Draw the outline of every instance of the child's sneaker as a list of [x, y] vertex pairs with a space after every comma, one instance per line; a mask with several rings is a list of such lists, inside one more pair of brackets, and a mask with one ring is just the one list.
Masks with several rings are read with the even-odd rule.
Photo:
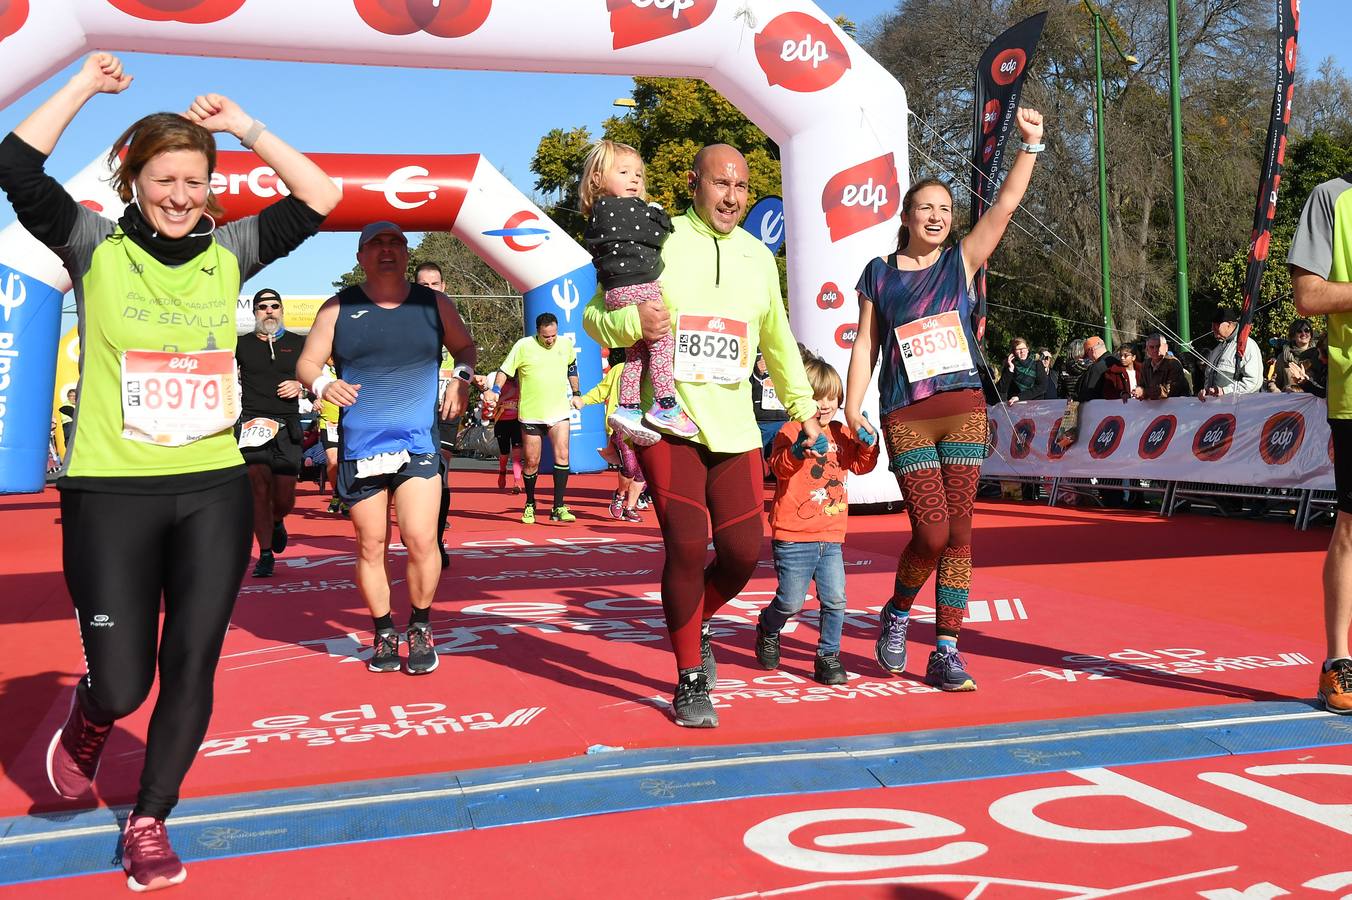
[[816, 656], [814, 666], [814, 680], [824, 685], [836, 685], [845, 684], [848, 679], [848, 673], [839, 659], [838, 654]]
[[758, 620], [756, 627], [755, 640], [755, 655], [759, 666], [764, 670], [771, 671], [778, 668], [781, 657], [779, 632], [767, 632]]
[[688, 416], [678, 403], [668, 408], [664, 408], [656, 402], [649, 409], [644, 417], [646, 422], [658, 428], [680, 437], [689, 438], [698, 435], [699, 429], [695, 422]]
[[963, 659], [955, 648], [931, 651], [928, 660], [925, 679], [927, 684], [937, 687], [944, 691], [953, 692], [975, 691], [977, 687], [971, 675], [966, 671]]
[[637, 408], [619, 407], [608, 417], [607, 422], [613, 430], [619, 433], [639, 446], [649, 446], [660, 441], [661, 435], [645, 425], [642, 411]]
[[609, 505], [609, 511], [612, 517], [617, 520], [625, 520], [625, 515], [624, 496], [616, 491], [613, 495]]

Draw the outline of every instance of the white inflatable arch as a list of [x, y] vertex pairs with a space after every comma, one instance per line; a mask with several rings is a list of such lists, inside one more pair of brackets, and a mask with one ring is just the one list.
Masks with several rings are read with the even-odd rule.
[[[0, 85], [0, 106], [6, 106], [90, 49], [432, 68], [697, 77], [719, 90], [780, 146], [789, 269], [790, 314], [797, 337], [844, 372], [856, 324], [852, 287], [867, 260], [892, 249], [902, 192], [907, 179], [907, 103], [900, 84], [807, 0], [290, 0], [13, 0], [0, 6], [0, 65], [16, 79]], [[51, 280], [33, 276], [34, 259], [28, 255], [0, 260], [0, 492], [28, 490], [44, 456], [61, 296]], [[852, 501], [894, 500], [897, 486], [884, 470], [851, 482]], [[15, 356], [16, 334], [25, 334], [23, 352]]]

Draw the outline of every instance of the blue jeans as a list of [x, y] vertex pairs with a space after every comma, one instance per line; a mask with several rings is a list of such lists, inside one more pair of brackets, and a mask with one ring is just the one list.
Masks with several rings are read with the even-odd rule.
[[802, 610], [809, 585], [815, 579], [820, 609], [819, 638], [817, 652], [818, 656], [838, 654], [846, 602], [842, 544], [827, 542], [797, 542], [772, 540], [772, 549], [778, 585], [773, 601], [760, 615], [760, 625], [766, 632], [779, 633], [789, 618]]

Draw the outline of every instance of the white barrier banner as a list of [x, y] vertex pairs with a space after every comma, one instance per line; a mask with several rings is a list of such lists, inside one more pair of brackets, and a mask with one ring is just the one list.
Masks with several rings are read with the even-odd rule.
[[993, 451], [983, 465], [982, 476], [1024, 476], [1130, 478], [1324, 490], [1333, 490], [1332, 448], [1325, 399], [1304, 394], [1259, 394], [1224, 397], [1206, 401], [1178, 398], [1158, 402], [1093, 400], [1080, 406], [1079, 439], [1063, 453], [1053, 442], [1066, 406], [1065, 401], [1040, 401], [988, 408], [989, 440]]

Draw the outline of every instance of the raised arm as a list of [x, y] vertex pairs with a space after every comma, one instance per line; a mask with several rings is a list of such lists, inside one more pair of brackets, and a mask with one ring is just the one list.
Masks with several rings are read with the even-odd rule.
[[[961, 244], [967, 279], [971, 280], [975, 274], [987, 261], [1003, 236], [1027, 189], [1033, 171], [1036, 154], [1022, 149], [1010, 169], [993, 203], [984, 213]], [[1016, 115], [1016, 121], [1023, 143], [1036, 146], [1041, 143], [1043, 135], [1042, 115], [1038, 110], [1020, 107]]]
[[213, 133], [228, 132], [244, 142], [252, 139], [251, 148], [285, 183], [294, 197], [323, 217], [335, 208], [341, 197], [341, 192], [328, 176], [313, 162], [239, 107], [237, 103], [220, 94], [211, 93], [197, 96], [185, 114], [186, 118], [203, 126]]
[[64, 131], [86, 102], [98, 93], [118, 94], [125, 90], [132, 82], [132, 76], [125, 74], [121, 62], [117, 57], [107, 53], [94, 53], [87, 57], [78, 72], [62, 87], [35, 110], [14, 129], [15, 134], [32, 147], [45, 155], [50, 155]]

